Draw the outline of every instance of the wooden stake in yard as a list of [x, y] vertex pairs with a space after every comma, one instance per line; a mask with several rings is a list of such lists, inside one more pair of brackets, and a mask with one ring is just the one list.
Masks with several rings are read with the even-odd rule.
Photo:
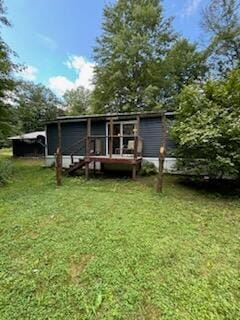
[[58, 135], [57, 145], [56, 156], [56, 176], [57, 186], [61, 186], [62, 184], [62, 160], [61, 143], [61, 123], [62, 122], [58, 121], [57, 129]]
[[110, 158], [112, 158], [113, 150], [113, 119], [111, 116], [110, 121], [110, 133], [109, 148], [109, 154]]
[[162, 115], [161, 135], [161, 140], [159, 156], [159, 171], [157, 179], [156, 190], [157, 192], [162, 193], [163, 189], [163, 185], [164, 169], [164, 164], [166, 152], [166, 138], [167, 132], [166, 121], [166, 117], [164, 112]]
[[[87, 121], [87, 130], [86, 147], [86, 153], [87, 159], [90, 155], [90, 151], [91, 137], [91, 118], [88, 118]], [[87, 162], [86, 160], [85, 167], [85, 175], [86, 179], [89, 179], [89, 158]]]
[[137, 164], [138, 152], [139, 136], [140, 120], [140, 116], [138, 115], [136, 119], [136, 128], [134, 130], [134, 164], [132, 166], [132, 177], [135, 181], [136, 178], [137, 172]]

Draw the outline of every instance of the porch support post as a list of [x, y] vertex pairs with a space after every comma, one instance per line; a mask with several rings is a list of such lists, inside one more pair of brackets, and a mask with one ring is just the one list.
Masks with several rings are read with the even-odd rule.
[[137, 163], [138, 152], [139, 136], [140, 121], [140, 117], [138, 114], [137, 119], [136, 126], [136, 130], [134, 132], [134, 163], [132, 167], [132, 178], [135, 179], [136, 179], [137, 170], [137, 166], [136, 162]]
[[140, 117], [139, 115], [137, 116], [136, 129], [134, 133], [134, 160], [136, 161], [138, 155], [138, 151], [139, 137], [139, 133], [140, 121]]
[[109, 148], [109, 152], [110, 158], [112, 158], [113, 150], [113, 119], [111, 116], [110, 121], [110, 133]]
[[159, 157], [159, 171], [157, 179], [156, 191], [160, 193], [162, 193], [163, 189], [163, 185], [164, 169], [164, 164], [166, 152], [166, 139], [167, 131], [166, 120], [166, 116], [164, 112], [161, 117], [162, 122], [161, 125], [161, 139]]
[[[87, 129], [86, 146], [86, 154], [87, 158], [89, 157], [90, 153], [91, 131], [91, 118], [88, 118], [87, 121]], [[89, 161], [88, 161], [89, 159], [88, 158], [85, 164], [85, 176], [87, 180], [89, 177]]]
[[62, 122], [58, 121], [57, 126], [57, 142], [56, 159], [55, 163], [56, 169], [56, 176], [57, 186], [61, 186], [62, 184], [62, 155], [61, 146], [62, 142], [61, 133], [61, 123]]
[[136, 178], [136, 177], [137, 169], [136, 171], [137, 167], [136, 162], [132, 165], [132, 179], [135, 180]]

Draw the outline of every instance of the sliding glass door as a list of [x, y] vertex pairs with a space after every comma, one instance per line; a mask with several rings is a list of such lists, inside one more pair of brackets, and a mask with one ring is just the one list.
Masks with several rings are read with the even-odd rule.
[[[134, 137], [133, 137], [136, 126], [136, 122], [131, 122], [127, 121], [129, 122], [117, 122], [113, 123], [113, 136], [114, 134], [113, 143], [113, 149], [112, 154], [117, 155], [123, 155], [131, 152], [130, 148], [129, 150], [130, 141], [134, 141]], [[110, 125], [108, 122], [107, 129], [107, 149], [109, 155], [110, 153]]]

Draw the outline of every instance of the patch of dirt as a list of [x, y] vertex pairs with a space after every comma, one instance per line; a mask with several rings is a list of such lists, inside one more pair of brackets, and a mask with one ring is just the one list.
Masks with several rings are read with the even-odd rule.
[[151, 304], [147, 304], [149, 305], [144, 306], [143, 311], [143, 315], [145, 320], [159, 320], [161, 317], [161, 313], [157, 306]]
[[86, 254], [82, 256], [80, 262], [75, 262], [71, 263], [68, 273], [70, 278], [70, 282], [75, 284], [78, 282], [78, 278], [84, 271], [88, 264], [91, 260], [94, 257], [90, 254]]
[[150, 294], [149, 295], [146, 291], [145, 293], [145, 295], [143, 298], [139, 312], [138, 317], [133, 318], [139, 320], [160, 320], [162, 315], [162, 313], [158, 306], [151, 301]]

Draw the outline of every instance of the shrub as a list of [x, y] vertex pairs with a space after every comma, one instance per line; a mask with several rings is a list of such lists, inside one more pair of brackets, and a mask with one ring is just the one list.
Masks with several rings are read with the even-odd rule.
[[0, 185], [2, 185], [8, 182], [10, 178], [10, 177], [12, 174], [13, 169], [12, 164], [10, 161], [6, 160], [2, 160], [1, 162], [0, 160]]
[[140, 175], [145, 176], [149, 176], [157, 174], [157, 170], [155, 165], [152, 163], [148, 161], [144, 161], [141, 168], [140, 173]]
[[209, 175], [211, 179], [220, 179], [224, 177], [233, 177], [240, 178], [240, 110], [239, 106], [240, 96], [240, 69], [230, 73], [227, 79], [216, 81], [211, 80], [202, 85], [200, 84], [192, 85], [184, 88], [179, 97], [179, 105], [177, 112], [176, 120], [172, 131], [173, 137], [177, 143], [176, 156], [179, 160], [178, 163], [182, 170], [189, 172], [193, 170], [198, 174], [200, 173]]

